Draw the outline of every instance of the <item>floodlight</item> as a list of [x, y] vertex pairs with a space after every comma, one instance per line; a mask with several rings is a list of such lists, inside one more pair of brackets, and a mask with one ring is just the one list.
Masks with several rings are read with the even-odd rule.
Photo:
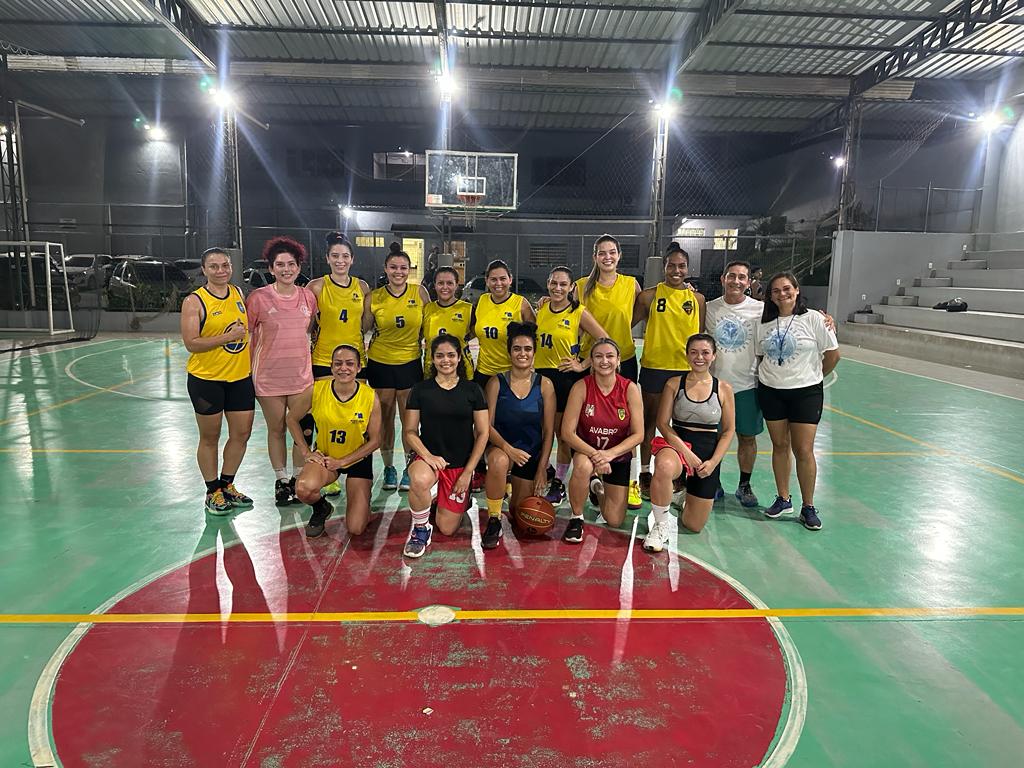
[[674, 112], [674, 105], [664, 102], [660, 102], [653, 105], [653, 113], [658, 117], [668, 119]]
[[234, 106], [234, 97], [232, 93], [226, 89], [210, 88], [209, 93], [219, 108], [224, 109], [228, 109]]
[[160, 126], [147, 126], [148, 136], [149, 140], [158, 141], [163, 141], [167, 139], [167, 131]]
[[355, 210], [351, 207], [347, 205], [339, 205], [340, 210], [343, 217], [347, 219], [352, 217], [355, 213]]
[[842, 156], [837, 156], [832, 158], [832, 162], [836, 168], [842, 168], [846, 163], [846, 158]]
[[451, 73], [445, 73], [438, 76], [437, 81], [441, 97], [445, 100], [450, 100], [457, 89], [457, 83], [454, 77]]
[[977, 119], [981, 127], [986, 133], [990, 133], [1002, 126], [1003, 122], [1002, 116], [996, 112], [993, 112], [982, 115]]

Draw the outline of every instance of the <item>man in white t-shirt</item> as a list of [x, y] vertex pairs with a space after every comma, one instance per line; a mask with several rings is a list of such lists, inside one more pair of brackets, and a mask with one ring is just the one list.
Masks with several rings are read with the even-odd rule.
[[[738, 460], [740, 471], [740, 481], [735, 495], [744, 507], [757, 507], [759, 502], [751, 488], [750, 481], [757, 452], [756, 436], [764, 431], [764, 423], [757, 399], [757, 361], [755, 351], [756, 334], [763, 310], [763, 302], [746, 295], [751, 280], [749, 263], [742, 261], [733, 261], [728, 263], [721, 277], [723, 296], [706, 304], [706, 329], [716, 340], [717, 354], [711, 373], [732, 386], [735, 397], [735, 421], [738, 440]], [[721, 487], [716, 499], [724, 497]]]

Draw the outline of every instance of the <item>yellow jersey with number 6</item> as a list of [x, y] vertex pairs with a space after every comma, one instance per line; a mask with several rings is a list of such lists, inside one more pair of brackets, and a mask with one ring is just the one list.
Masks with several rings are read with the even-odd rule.
[[318, 451], [334, 459], [343, 459], [357, 450], [367, 442], [367, 432], [374, 402], [375, 391], [366, 384], [357, 382], [356, 390], [348, 400], [341, 400], [333, 389], [333, 378], [315, 381], [314, 386], [311, 411], [317, 425], [316, 447]]
[[374, 334], [369, 346], [368, 355], [370, 360], [389, 365], [399, 365], [420, 359], [420, 337], [424, 305], [417, 285], [407, 284], [401, 295], [393, 296], [386, 286], [371, 291], [371, 311], [375, 325]]
[[507, 347], [507, 330], [510, 322], [522, 322], [522, 311], [523, 297], [513, 293], [499, 304], [494, 302], [490, 294], [486, 293], [479, 298], [475, 312], [475, 332], [479, 342], [479, 354], [476, 367], [477, 371], [486, 375], [494, 375], [512, 369]]
[[699, 332], [700, 322], [699, 304], [694, 293], [691, 289], [674, 289], [664, 283], [658, 283], [649, 311], [644, 337], [644, 345], [641, 362], [642, 368], [685, 371], [690, 369], [685, 347], [689, 337]]
[[345, 344], [360, 350], [361, 365], [365, 364], [366, 359], [361, 324], [364, 300], [364, 294], [359, 280], [350, 276], [348, 286], [342, 286], [335, 282], [329, 274], [323, 280], [321, 291], [317, 302], [318, 310], [318, 332], [312, 352], [312, 361], [314, 365], [331, 366], [331, 354], [337, 346]]
[[465, 353], [465, 339], [470, 333], [470, 324], [472, 317], [472, 305], [462, 300], [457, 300], [448, 306], [442, 306], [436, 301], [431, 302], [424, 308], [423, 331], [423, 338], [425, 342], [424, 365], [424, 373], [429, 376], [430, 364], [430, 344], [438, 336], [444, 334], [450, 334], [458, 338], [462, 344], [469, 377], [473, 377], [473, 367], [471, 357]]

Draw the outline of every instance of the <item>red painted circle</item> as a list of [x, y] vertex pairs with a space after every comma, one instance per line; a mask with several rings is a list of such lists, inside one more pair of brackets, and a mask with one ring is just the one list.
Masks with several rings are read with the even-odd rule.
[[[436, 627], [410, 623], [154, 625], [95, 625], [74, 648], [60, 671], [52, 709], [54, 741], [63, 766], [254, 766], [532, 766], [753, 766], [765, 757], [778, 727], [786, 696], [786, 670], [778, 641], [766, 620], [560, 620], [463, 622]], [[572, 547], [553, 539], [505, 540], [499, 551], [473, 551], [466, 533], [447, 540], [438, 534], [423, 560], [403, 564], [401, 554], [409, 518], [400, 514], [384, 532], [375, 521], [366, 535], [350, 542], [332, 520], [325, 539], [307, 541], [299, 530], [228, 547], [159, 578], [113, 606], [111, 613], [212, 613], [415, 610], [434, 603], [475, 610], [621, 608], [620, 596], [632, 594], [632, 608], [746, 608], [750, 603], [724, 581], [681, 557], [672, 565], [667, 554], [653, 557], [633, 547], [631, 591], [623, 574], [630, 539], [620, 533], [589, 525], [584, 545]], [[200, 546], [210, 546], [217, 530], [210, 526]]]

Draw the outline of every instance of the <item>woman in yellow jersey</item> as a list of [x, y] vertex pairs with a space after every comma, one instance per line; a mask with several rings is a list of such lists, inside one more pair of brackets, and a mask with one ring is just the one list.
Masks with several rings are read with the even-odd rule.
[[641, 447], [641, 460], [640, 487], [642, 496], [649, 497], [651, 478], [651, 442], [654, 437], [661, 395], [667, 381], [690, 369], [686, 351], [686, 342], [692, 336], [703, 331], [705, 323], [705, 298], [688, 284], [688, 254], [674, 241], [669, 246], [663, 258], [664, 280], [652, 288], [644, 289], [637, 298], [634, 310], [633, 325], [646, 321], [639, 383], [643, 397], [645, 416], [645, 437]]
[[366, 359], [363, 341], [363, 318], [365, 297], [370, 293], [366, 282], [352, 276], [350, 272], [354, 259], [354, 249], [347, 237], [339, 232], [332, 232], [326, 236], [327, 258], [330, 274], [311, 280], [307, 287], [316, 295], [318, 309], [316, 334], [312, 352], [313, 376], [318, 379], [331, 377], [331, 353], [338, 345], [346, 344], [360, 350], [362, 364]]
[[[346, 529], [351, 536], [361, 535], [369, 521], [372, 478], [372, 454], [380, 447], [381, 431], [381, 405], [371, 387], [356, 380], [360, 365], [360, 351], [351, 345], [339, 345], [332, 353], [332, 378], [315, 381], [311, 409], [318, 427], [315, 450], [306, 450], [303, 467], [296, 485], [296, 494], [301, 501], [311, 505], [313, 509], [305, 534], [311, 539], [323, 535], [325, 522], [334, 509], [321, 493], [321, 488], [339, 480], [339, 475], [346, 476]], [[302, 433], [298, 421], [290, 421], [289, 426], [293, 433]]]
[[[636, 279], [628, 275], [618, 274], [617, 269], [621, 256], [620, 244], [612, 235], [604, 234], [595, 241], [593, 253], [593, 267], [589, 276], [576, 281], [576, 294], [579, 301], [593, 316], [619, 348], [621, 358], [619, 374], [634, 382], [638, 381], [638, 367], [632, 333], [632, 319], [634, 302], [641, 289]], [[631, 462], [627, 502], [629, 509], [639, 509], [642, 503], [638, 482], [640, 464], [637, 450]], [[593, 341], [592, 337], [588, 334], [583, 341], [581, 356], [587, 360]]]
[[[536, 372], [551, 380], [555, 391], [556, 409], [554, 433], [560, 435], [562, 418], [571, 388], [584, 374], [589, 361], [585, 364], [579, 359], [581, 331], [593, 338], [604, 338], [607, 334], [591, 313], [569, 294], [573, 285], [573, 274], [567, 266], [558, 266], [550, 272], [547, 283], [549, 300], [541, 305], [537, 311], [537, 348], [534, 363]], [[545, 498], [557, 506], [565, 497], [564, 482], [571, 459], [570, 448], [559, 438], [558, 445], [555, 477], [551, 479]]]
[[[202, 269], [207, 283], [185, 298], [182, 306], [180, 329], [185, 347], [191, 354], [187, 364], [188, 381], [187, 386], [199, 429], [197, 459], [206, 487], [206, 509], [213, 514], [227, 514], [235, 507], [251, 506], [253, 500], [235, 488], [234, 477], [244, 456], [254, 419], [255, 395], [252, 377], [247, 318], [243, 297], [238, 288], [230, 284], [232, 265], [227, 253], [222, 248], [211, 248], [202, 254]], [[222, 418], [228, 422], [228, 439], [224, 447], [220, 476], [217, 470]]]
[[406, 405], [411, 387], [423, 378], [420, 359], [423, 310], [430, 298], [424, 286], [408, 283], [411, 261], [398, 242], [393, 242], [385, 261], [386, 285], [372, 291], [365, 302], [366, 325], [373, 328], [373, 337], [369, 346], [366, 379], [380, 397], [383, 423], [381, 453], [385, 465], [382, 489], [407, 491], [409, 487], [408, 468], [404, 469], [400, 482], [394, 464], [395, 417], [396, 408], [404, 426]]
[[512, 277], [508, 266], [503, 260], [494, 260], [488, 264], [484, 275], [488, 292], [480, 297], [474, 309], [472, 330], [479, 343], [479, 351], [473, 380], [482, 388], [486, 387], [487, 382], [492, 376], [512, 369], [507, 346], [507, 328], [510, 322], [535, 322], [535, 314], [531, 305], [521, 296], [511, 291]]
[[[456, 298], [459, 276], [454, 267], [444, 266], [437, 269], [434, 276], [434, 289], [437, 299], [429, 303], [424, 309], [423, 332], [423, 339], [428, 350], [433, 339], [441, 335], [451, 334], [464, 343], [471, 334], [470, 327], [473, 306], [467, 302]], [[429, 353], [424, 356], [424, 378], [431, 378], [431, 357]], [[467, 354], [464, 358], [467, 368], [468, 375], [471, 379], [474, 373], [471, 361]]]

